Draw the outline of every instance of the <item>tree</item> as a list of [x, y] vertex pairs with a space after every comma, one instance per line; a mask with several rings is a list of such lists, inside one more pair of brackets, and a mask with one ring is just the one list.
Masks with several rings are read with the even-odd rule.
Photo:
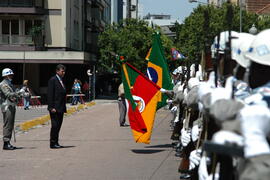
[[[100, 59], [98, 67], [99, 72], [110, 72], [115, 70], [119, 72], [120, 68], [120, 64], [113, 55], [115, 54], [119, 55], [123, 55], [128, 62], [143, 72], [145, 72], [147, 63], [145, 58], [151, 46], [152, 40], [152, 34], [154, 33], [154, 29], [148, 26], [148, 23], [142, 20], [132, 19], [126, 19], [118, 24], [114, 24], [106, 26], [105, 31], [100, 34], [99, 38], [98, 43], [100, 50]], [[169, 50], [172, 46], [172, 41], [166, 36], [162, 35], [161, 37], [165, 50], [167, 59], [170, 57], [170, 50]]]
[[[211, 5], [206, 6], [204, 5], [200, 5], [192, 12], [190, 16], [185, 19], [183, 24], [176, 24], [176, 35], [177, 33], [176, 40], [177, 38], [176, 46], [184, 55], [188, 57], [188, 61], [192, 63], [200, 61], [200, 53], [206, 46], [210, 47], [213, 42], [215, 36], [217, 36], [220, 32], [228, 30], [228, 23], [226, 17], [228, 4], [224, 3], [222, 7], [218, 8]], [[258, 18], [257, 14], [247, 12], [243, 10], [242, 15], [243, 32], [247, 32], [252, 25], [257, 22]], [[239, 23], [239, 13], [240, 11], [238, 6], [233, 5], [232, 24], [231, 29], [238, 32], [240, 24]], [[206, 12], [207, 12], [209, 19], [205, 18]]]

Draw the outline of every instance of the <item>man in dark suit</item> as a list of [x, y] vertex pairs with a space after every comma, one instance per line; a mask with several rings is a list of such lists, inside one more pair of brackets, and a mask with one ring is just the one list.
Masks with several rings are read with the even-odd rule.
[[59, 134], [63, 119], [63, 116], [66, 111], [66, 89], [64, 84], [62, 80], [65, 74], [65, 66], [61, 64], [60, 64], [56, 66], [56, 75], [51, 78], [48, 82], [48, 92], [47, 96], [48, 100], [48, 110], [50, 114], [51, 121], [50, 142], [50, 148], [55, 149], [61, 148], [64, 146], [60, 146], [58, 142], [59, 138]]

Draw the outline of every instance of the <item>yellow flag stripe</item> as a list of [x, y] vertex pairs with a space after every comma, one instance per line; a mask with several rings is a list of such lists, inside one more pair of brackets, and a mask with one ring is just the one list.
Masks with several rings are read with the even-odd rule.
[[139, 143], [143, 143], [148, 144], [150, 143], [151, 136], [154, 123], [156, 111], [157, 104], [158, 98], [161, 93], [159, 90], [148, 103], [145, 108], [143, 112], [141, 113], [144, 120], [145, 124], [147, 128], [147, 132], [143, 134], [143, 133], [138, 132], [134, 130], [132, 130], [133, 135], [135, 142]]
[[126, 64], [122, 64], [123, 71], [125, 75], [129, 88], [131, 87], [129, 78], [128, 73], [126, 68]]

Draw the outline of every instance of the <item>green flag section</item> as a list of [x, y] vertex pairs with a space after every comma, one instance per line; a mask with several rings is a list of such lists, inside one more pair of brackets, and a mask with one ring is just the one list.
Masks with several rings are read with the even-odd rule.
[[[167, 90], [172, 90], [173, 86], [171, 78], [168, 67], [167, 61], [164, 54], [164, 50], [160, 39], [160, 34], [156, 33], [153, 36], [151, 52], [149, 57], [147, 70], [147, 74], [150, 80], [151, 80], [155, 83], [160, 87]], [[158, 105], [158, 109], [166, 105], [166, 101], [168, 97], [164, 94], [160, 94]]]
[[158, 98], [161, 93], [159, 90], [160, 88], [135, 68], [127, 63], [122, 63], [122, 79], [125, 93], [125, 97], [128, 101], [128, 115], [130, 124], [135, 142], [140, 143], [144, 143], [149, 144], [150, 142], [151, 135], [155, 117], [156, 110], [157, 106]]

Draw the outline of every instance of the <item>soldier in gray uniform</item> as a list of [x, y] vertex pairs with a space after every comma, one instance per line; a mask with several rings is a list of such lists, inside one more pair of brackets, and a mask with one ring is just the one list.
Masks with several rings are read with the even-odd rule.
[[14, 123], [16, 110], [16, 106], [18, 97], [18, 95], [15, 91], [12, 84], [12, 79], [14, 74], [12, 70], [8, 68], [4, 68], [2, 72], [3, 81], [0, 84], [0, 88], [1, 100], [0, 105], [1, 103], [1, 110], [3, 114], [3, 139], [4, 143], [3, 146], [3, 150], [13, 150], [17, 148], [13, 146], [10, 143], [10, 141], [12, 136], [12, 132], [14, 128]]

